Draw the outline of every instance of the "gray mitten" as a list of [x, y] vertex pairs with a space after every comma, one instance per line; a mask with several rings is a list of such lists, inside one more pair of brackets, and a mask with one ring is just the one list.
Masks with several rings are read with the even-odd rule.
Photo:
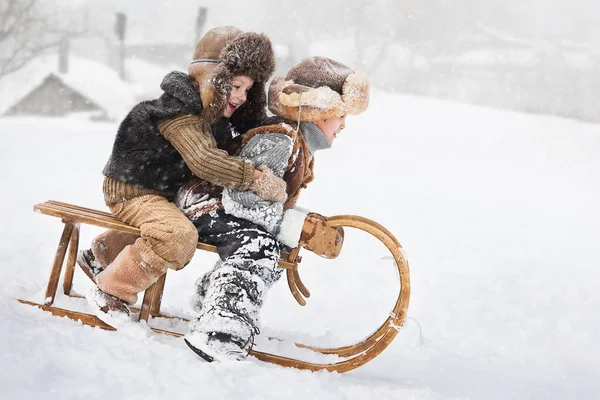
[[286, 183], [283, 179], [276, 177], [269, 168], [263, 165], [256, 168], [263, 172], [261, 176], [251, 184], [250, 189], [263, 199], [276, 202], [283, 202], [287, 200]]

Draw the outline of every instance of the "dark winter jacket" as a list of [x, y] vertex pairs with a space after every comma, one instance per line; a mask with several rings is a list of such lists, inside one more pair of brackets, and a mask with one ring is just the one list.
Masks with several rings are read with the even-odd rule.
[[[241, 138], [233, 139], [233, 130], [239, 133], [258, 124], [264, 115], [264, 103], [259, 95], [250, 97], [252, 101], [245, 104], [235, 113], [245, 116], [243, 123], [237, 118], [231, 118], [231, 122], [222, 118], [211, 127], [192, 123], [184, 122], [191, 119], [185, 115], [199, 115], [202, 110], [201, 100], [193, 81], [185, 73], [173, 72], [165, 77], [161, 85], [164, 92], [160, 98], [136, 105], [119, 126], [112, 153], [103, 171], [104, 175], [114, 180], [161, 193], [168, 197], [174, 194], [178, 187], [192, 177], [192, 172], [181, 154], [166, 137], [165, 126], [171, 124], [170, 131], [184, 126], [189, 133], [178, 133], [179, 140], [185, 140], [181, 135], [193, 134], [205, 146], [203, 149], [197, 148], [187, 150], [213, 160], [215, 165], [222, 165], [220, 173], [212, 177], [215, 184], [222, 178], [221, 186], [246, 187], [251, 181], [250, 174], [253, 170], [253, 166], [238, 159], [226, 159], [227, 155], [213, 150], [217, 148], [227, 150], [231, 154]], [[195, 173], [205, 172], [206, 180], [212, 174], [207, 169]], [[254, 103], [263, 105], [262, 110], [256, 111]], [[194, 131], [193, 129], [203, 130], [204, 134]], [[252, 112], [253, 119], [248, 116], [248, 112]]]
[[104, 175], [122, 182], [141, 186], [145, 188], [168, 194], [174, 193], [181, 184], [193, 175], [181, 156], [168, 140], [163, 137], [158, 127], [158, 121], [169, 119], [179, 115], [190, 114], [199, 115], [202, 110], [202, 105], [200, 97], [188, 75], [180, 72], [171, 72], [166, 76], [161, 84], [161, 88], [164, 92], [160, 98], [150, 101], [144, 101], [135, 106], [120, 124], [110, 157], [103, 171]]

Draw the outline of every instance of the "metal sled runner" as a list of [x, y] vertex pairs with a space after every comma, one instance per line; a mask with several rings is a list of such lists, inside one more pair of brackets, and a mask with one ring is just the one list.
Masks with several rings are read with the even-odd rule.
[[[372, 235], [385, 245], [390, 252], [397, 268], [400, 284], [398, 296], [391, 313], [379, 328], [367, 338], [357, 344], [336, 348], [321, 348], [296, 343], [295, 346], [326, 355], [336, 355], [344, 360], [328, 364], [313, 363], [253, 350], [249, 354], [260, 360], [284, 366], [315, 371], [322, 370], [345, 372], [358, 368], [379, 355], [392, 341], [405, 321], [410, 295], [409, 266], [401, 251], [401, 245], [389, 231], [374, 221], [356, 216], [342, 215], [327, 218], [333, 226], [357, 228]], [[79, 246], [79, 232], [82, 223], [139, 235], [139, 230], [120, 221], [109, 213], [55, 201], [49, 201], [34, 205], [34, 211], [63, 219], [64, 227], [57, 249], [46, 291], [44, 305], [24, 300], [18, 300], [22, 303], [35, 306], [59, 316], [64, 316], [88, 325], [110, 330], [115, 330], [93, 315], [60, 308], [53, 306], [63, 265], [66, 257], [66, 266], [63, 279], [63, 291], [66, 296], [79, 297], [71, 294], [76, 258]], [[304, 306], [310, 293], [300, 278], [297, 268], [301, 260], [299, 253], [300, 248], [296, 248], [288, 253], [282, 253], [279, 265], [286, 270], [289, 289], [299, 304]], [[139, 319], [147, 321], [151, 317], [175, 318], [186, 319], [161, 314], [160, 309], [166, 274], [145, 291], [140, 309], [131, 308], [133, 312], [139, 312]], [[199, 242], [196, 248], [216, 253], [216, 247]], [[182, 334], [152, 327], [154, 332], [178, 336]]]

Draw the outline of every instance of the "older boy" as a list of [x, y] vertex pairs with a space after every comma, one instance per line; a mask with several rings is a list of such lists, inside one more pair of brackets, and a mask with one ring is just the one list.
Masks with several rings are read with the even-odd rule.
[[158, 99], [137, 104], [120, 124], [110, 158], [103, 172], [105, 176], [103, 188], [106, 205], [117, 218], [141, 229], [141, 235], [133, 244], [125, 246], [96, 278], [97, 286], [87, 294], [87, 299], [98, 317], [113, 327], [118, 327], [130, 320], [129, 305], [136, 302], [138, 293], [146, 289], [169, 269], [179, 270], [189, 262], [195, 252], [198, 236], [196, 228], [171, 201], [178, 188], [194, 174], [218, 186], [252, 191], [262, 198], [273, 200], [285, 198], [285, 183], [258, 164], [230, 156], [218, 148], [210, 126], [222, 117], [232, 117], [232, 124], [237, 125], [234, 116], [238, 113], [238, 127], [242, 132], [264, 115], [264, 85], [274, 70], [275, 60], [270, 40], [264, 34], [244, 33], [233, 27], [220, 27], [208, 31], [196, 46], [188, 74], [173, 72], [166, 76], [161, 85], [165, 93]]

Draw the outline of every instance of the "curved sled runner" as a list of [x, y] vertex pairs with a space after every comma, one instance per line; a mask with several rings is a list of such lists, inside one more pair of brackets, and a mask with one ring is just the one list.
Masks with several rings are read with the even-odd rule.
[[[337, 355], [342, 361], [326, 364], [313, 363], [263, 352], [251, 350], [250, 354], [260, 360], [284, 366], [315, 371], [322, 370], [345, 372], [358, 368], [379, 355], [392, 341], [405, 321], [410, 295], [409, 269], [408, 264], [402, 253], [400, 244], [390, 232], [378, 223], [362, 217], [349, 215], [341, 215], [327, 218], [335, 226], [356, 228], [372, 235], [386, 246], [395, 262], [400, 282], [400, 286], [397, 299], [390, 315], [375, 332], [359, 343], [337, 348], [322, 348], [295, 343], [296, 346], [326, 355]], [[71, 293], [76, 258], [79, 245], [79, 230], [82, 223], [139, 235], [139, 229], [123, 223], [109, 213], [55, 201], [48, 201], [34, 206], [34, 211], [61, 218], [65, 225], [59, 243], [47, 287], [44, 305], [19, 299], [21, 303], [36, 306], [58, 316], [65, 316], [85, 324], [109, 330], [115, 330], [93, 315], [64, 309], [53, 306], [64, 260], [67, 259], [63, 282], [63, 291], [66, 296], [79, 297]], [[305, 306], [310, 293], [300, 278], [297, 267], [301, 261], [299, 254], [300, 248], [294, 248], [288, 253], [282, 253], [279, 266], [286, 269], [289, 289], [299, 304]], [[147, 321], [151, 317], [175, 318], [186, 319], [161, 314], [160, 309], [166, 274], [145, 291], [141, 309], [132, 308], [132, 312], [139, 312], [139, 319]], [[215, 253], [216, 247], [199, 242], [196, 248]], [[183, 336], [179, 333], [153, 328], [154, 332], [178, 336]]]

